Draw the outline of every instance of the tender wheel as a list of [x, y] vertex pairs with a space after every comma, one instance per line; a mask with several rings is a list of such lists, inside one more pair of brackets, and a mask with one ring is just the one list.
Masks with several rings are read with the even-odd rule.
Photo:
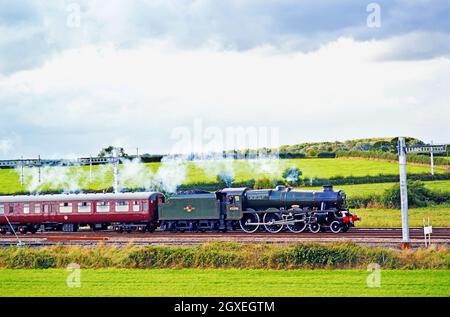
[[[306, 229], [307, 225], [305, 221], [305, 216], [300, 214], [301, 215], [295, 215], [293, 216], [293, 220], [296, 220], [299, 222], [295, 222], [287, 225], [288, 230], [294, 233], [299, 233], [303, 232]], [[303, 221], [299, 221], [297, 220], [302, 220]]]
[[263, 218], [264, 226], [267, 231], [271, 233], [276, 233], [280, 232], [283, 228], [284, 225], [276, 224], [274, 223], [281, 220], [282, 220], [280, 214], [278, 213], [266, 213]]
[[138, 226], [137, 229], [138, 232], [141, 233], [145, 233], [146, 229], [146, 226]]
[[[247, 233], [253, 233], [257, 231], [259, 227], [260, 218], [258, 214], [254, 213], [245, 213], [240, 221], [240, 226], [243, 231]], [[258, 223], [257, 225], [253, 224], [251, 223]]]
[[314, 233], [318, 233], [319, 232], [321, 228], [320, 224], [316, 223], [312, 223], [314, 224], [310, 224], [309, 227], [310, 232]]
[[333, 233], [337, 234], [337, 233], [341, 232], [342, 228], [340, 223], [338, 222], [340, 221], [333, 221], [330, 225], [330, 229]]
[[122, 226], [114, 226], [113, 230], [118, 233], [123, 233], [123, 231], [124, 231]]

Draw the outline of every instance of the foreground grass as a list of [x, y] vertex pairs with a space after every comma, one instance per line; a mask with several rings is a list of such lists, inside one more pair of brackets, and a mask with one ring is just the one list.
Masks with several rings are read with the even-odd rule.
[[9, 270], [1, 269], [0, 274], [1, 296], [84, 296], [88, 297], [107, 296], [212, 296], [225, 297], [242, 296], [251, 297], [274, 296], [389, 296], [393, 297], [404, 296], [450, 296], [450, 270], [421, 270], [409, 271], [381, 270], [380, 288], [369, 288], [366, 282], [370, 272], [359, 270], [299, 270], [289, 271], [216, 269], [205, 270], [193, 269], [173, 270], [169, 269], [155, 270], [115, 269], [85, 269], [81, 271], [81, 284], [79, 288], [71, 288], [67, 286], [66, 281], [70, 273], [63, 269], [35, 270]]
[[[172, 164], [165, 167], [169, 170], [177, 169], [177, 174], [185, 175], [182, 184], [188, 184], [206, 182], [216, 182], [217, 174], [226, 171], [233, 171], [236, 182], [248, 181], [255, 178], [266, 177], [277, 179], [281, 179], [282, 173], [287, 167], [299, 167], [306, 180], [317, 178], [328, 178], [338, 176], [375, 176], [381, 174], [398, 175], [398, 164], [393, 162], [377, 161], [348, 158], [339, 158], [337, 159], [303, 159], [212, 161], [186, 162], [179, 165]], [[77, 185], [86, 190], [99, 190], [111, 187], [113, 182], [113, 172], [111, 166], [93, 166], [93, 179], [89, 181], [89, 166], [81, 167], [47, 167], [41, 171], [44, 185], [38, 188], [42, 190], [58, 190], [62, 188], [72, 188]], [[148, 163], [139, 168], [135, 166], [121, 165], [122, 174], [121, 176], [124, 186], [132, 188], [145, 186], [151, 183], [151, 179], [161, 167], [161, 163]], [[14, 170], [0, 169], [0, 191], [5, 194], [13, 194], [17, 192], [25, 191], [29, 188], [35, 189], [32, 184], [38, 179], [38, 170], [25, 168], [25, 180], [26, 186], [21, 186], [19, 173]], [[408, 173], [429, 173], [429, 166], [408, 166]], [[444, 169], [436, 168], [436, 173], [444, 173]]]
[[[359, 228], [372, 228], [395, 227], [401, 227], [401, 210], [397, 209], [390, 209], [371, 208], [367, 209], [362, 209], [352, 210], [357, 212], [358, 215], [362, 217], [362, 220], [355, 225]], [[445, 205], [440, 205], [421, 208], [410, 208], [408, 213], [409, 215], [409, 223], [411, 227], [422, 227], [424, 217], [427, 222], [429, 217], [432, 225], [436, 227], [450, 227], [450, 204]]]

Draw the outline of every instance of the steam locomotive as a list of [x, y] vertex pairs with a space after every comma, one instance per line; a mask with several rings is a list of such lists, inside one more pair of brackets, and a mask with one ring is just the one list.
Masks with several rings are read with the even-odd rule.
[[34, 233], [39, 230], [73, 232], [84, 226], [88, 226], [93, 230], [104, 230], [110, 228], [117, 232], [152, 232], [159, 227], [163, 231], [181, 232], [188, 231], [192, 232], [242, 230], [248, 234], [264, 230], [271, 233], [276, 233], [286, 230], [297, 233], [307, 230], [314, 233], [329, 230], [334, 233], [347, 232], [359, 219], [357, 215], [352, 215], [346, 207], [346, 196], [342, 190], [335, 191], [332, 186], [324, 186], [323, 191], [294, 190], [290, 187], [278, 186], [274, 189], [253, 190], [248, 188], [225, 188], [214, 193], [198, 190], [182, 192], [172, 196], [166, 201], [166, 197], [161, 193], [155, 192], [88, 194], [35, 195], [23, 196], [0, 196], [0, 233], [5, 234], [10, 231], [24, 233]]

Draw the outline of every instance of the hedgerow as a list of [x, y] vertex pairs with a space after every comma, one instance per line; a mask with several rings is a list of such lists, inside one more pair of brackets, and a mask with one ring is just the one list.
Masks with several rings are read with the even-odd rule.
[[92, 248], [83, 248], [72, 246], [59, 246], [36, 248], [21, 248], [13, 247], [0, 249], [0, 268], [9, 268], [20, 269], [31, 268], [35, 269], [64, 268], [71, 263], [76, 263], [82, 268], [136, 268], [141, 269], [178, 268], [232, 268], [275, 269], [281, 270], [290, 269], [301, 269], [340, 268], [363, 269], [372, 263], [378, 263], [382, 268], [391, 269], [450, 269], [450, 254], [445, 247], [436, 247], [428, 249], [406, 250], [398, 250], [379, 247], [373, 248], [358, 245], [348, 242], [344, 243], [322, 244], [313, 243], [282, 245], [270, 244], [249, 244], [227, 243], [209, 243], [198, 246], [151, 246], [139, 247], [131, 246], [123, 248], [101, 246]]

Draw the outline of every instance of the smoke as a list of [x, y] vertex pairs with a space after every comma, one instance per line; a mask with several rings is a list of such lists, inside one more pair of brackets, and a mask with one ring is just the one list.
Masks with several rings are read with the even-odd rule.
[[266, 177], [273, 179], [280, 177], [282, 171], [283, 165], [278, 157], [274, 156], [262, 156], [257, 158], [246, 161], [246, 164], [248, 164], [248, 168], [251, 172], [255, 179]]
[[226, 187], [231, 187], [233, 182], [235, 178], [234, 173], [234, 171], [230, 170], [224, 170], [220, 172], [219, 172], [218, 176], [217, 174], [218, 179], [224, 182], [228, 186]]
[[120, 180], [123, 186], [129, 188], [137, 188], [144, 189], [149, 191], [158, 190], [164, 191], [170, 193], [176, 192], [178, 186], [184, 183], [187, 177], [187, 163], [185, 160], [178, 158], [164, 157], [157, 171], [155, 172], [147, 165], [142, 163], [139, 159], [129, 160], [123, 160], [120, 169]]
[[[118, 167], [121, 187], [131, 189], [141, 189], [149, 191], [162, 191], [170, 193], [175, 193], [180, 185], [197, 181], [192, 178], [200, 173], [210, 181], [222, 180], [228, 187], [232, 187], [235, 182], [266, 177], [273, 179], [281, 177], [283, 164], [277, 156], [261, 156], [250, 159], [241, 159], [237, 160], [232, 157], [225, 157], [217, 155], [210, 155], [194, 160], [186, 156], [165, 156], [159, 165], [145, 164], [138, 159], [131, 160], [121, 159], [122, 164]], [[111, 187], [113, 182], [113, 165], [96, 165], [90, 170], [89, 166], [51, 166], [41, 167], [40, 173], [38, 167], [24, 168], [24, 187], [27, 191], [37, 193], [49, 190], [62, 190], [67, 193], [88, 190], [107, 188]], [[300, 175], [290, 175], [288, 179], [297, 180]], [[20, 178], [21, 171], [20, 167], [16, 169]]]
[[292, 167], [287, 170], [286, 171], [284, 175], [283, 175], [287, 182], [292, 183], [296, 183], [299, 181], [301, 174], [300, 170], [299, 169], [295, 167]]
[[[78, 192], [88, 185], [85, 175], [79, 172], [80, 167], [78, 166], [65, 167], [61, 166], [45, 166], [40, 168], [24, 168], [23, 173], [23, 177], [25, 188], [30, 192], [39, 192], [45, 190], [52, 190], [63, 189], [64, 192]], [[21, 174], [21, 169], [17, 169], [19, 174]]]
[[235, 171], [235, 160], [231, 156], [223, 157], [222, 155], [212, 154], [203, 155], [201, 159], [195, 160], [191, 162], [204, 173], [207, 179], [212, 179], [221, 181], [225, 182], [228, 187], [230, 187], [235, 179], [236, 172]]
[[178, 185], [182, 184], [186, 181], [187, 175], [187, 162], [180, 158], [163, 158], [160, 166], [156, 174], [156, 180], [159, 184], [161, 189], [166, 192], [172, 193], [176, 192]]

